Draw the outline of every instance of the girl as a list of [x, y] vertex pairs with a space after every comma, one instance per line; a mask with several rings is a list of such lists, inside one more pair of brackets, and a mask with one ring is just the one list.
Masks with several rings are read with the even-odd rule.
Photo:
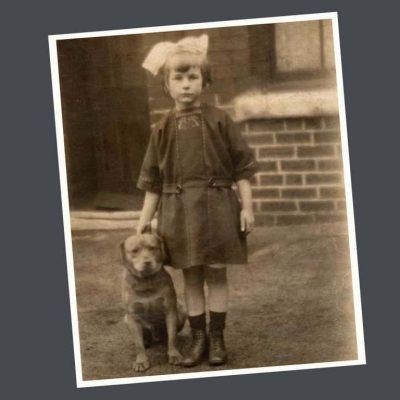
[[[166, 244], [170, 265], [183, 270], [185, 299], [192, 333], [192, 342], [182, 364], [187, 367], [199, 364], [208, 350], [209, 365], [225, 364], [227, 357], [223, 336], [228, 300], [227, 266], [231, 264], [243, 264], [247, 262], [246, 235], [253, 229], [254, 217], [249, 179], [256, 171], [256, 163], [250, 150], [236, 127], [228, 115], [220, 109], [201, 103], [200, 96], [204, 88], [210, 85], [211, 81], [207, 57], [208, 35], [197, 37], [188, 37], [176, 43], [164, 42], [157, 44], [148, 55], [143, 66], [155, 75], [162, 70], [164, 89], [174, 102], [174, 108], [156, 126], [152, 133], [142, 167], [137, 186], [146, 191], [144, 203], [137, 229], [138, 235], [144, 231], [158, 209], [158, 229]], [[208, 286], [209, 323], [209, 338], [207, 342], [204, 282]], [[232, 188], [234, 181], [238, 187], [241, 203]]]

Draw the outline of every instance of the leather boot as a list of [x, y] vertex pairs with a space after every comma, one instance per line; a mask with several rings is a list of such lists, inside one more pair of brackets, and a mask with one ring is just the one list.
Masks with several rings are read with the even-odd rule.
[[211, 330], [209, 334], [209, 361], [208, 359], [210, 365], [215, 366], [224, 364], [227, 360], [227, 354], [224, 342], [223, 331], [221, 330]]
[[203, 359], [204, 354], [206, 353], [207, 348], [206, 331], [199, 329], [192, 329], [192, 340], [191, 345], [189, 349], [182, 362], [182, 365], [186, 367], [192, 367], [200, 364]]

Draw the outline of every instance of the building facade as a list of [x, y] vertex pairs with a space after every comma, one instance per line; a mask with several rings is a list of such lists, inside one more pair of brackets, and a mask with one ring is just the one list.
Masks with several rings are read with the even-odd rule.
[[60, 41], [58, 46], [64, 129], [70, 202], [73, 208], [140, 209], [143, 194], [138, 192], [135, 187], [151, 128], [173, 105], [163, 91], [161, 77], [154, 78], [142, 68], [141, 64], [150, 48], [160, 41], [176, 41], [186, 36], [207, 33], [210, 39], [209, 55], [213, 84], [204, 92], [204, 101], [225, 109], [239, 125], [260, 164], [260, 172], [253, 178], [253, 193], [257, 224], [280, 225], [338, 221], [346, 219], [340, 131], [336, 90], [332, 29], [330, 20], [258, 25], [80, 39]]

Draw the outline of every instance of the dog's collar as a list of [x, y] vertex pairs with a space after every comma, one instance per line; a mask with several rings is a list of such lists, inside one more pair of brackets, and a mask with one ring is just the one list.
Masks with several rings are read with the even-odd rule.
[[152, 275], [143, 277], [138, 276], [132, 273], [129, 269], [125, 267], [129, 275], [134, 281], [141, 282], [148, 282], [148, 284], [151, 280], [155, 280], [163, 270], [165, 271], [164, 265], [162, 265], [160, 270], [156, 273]]

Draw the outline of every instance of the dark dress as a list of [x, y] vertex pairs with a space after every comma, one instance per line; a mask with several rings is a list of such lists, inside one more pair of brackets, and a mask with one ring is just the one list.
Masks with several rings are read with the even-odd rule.
[[142, 167], [137, 186], [141, 189], [161, 194], [161, 199], [158, 210], [158, 231], [165, 241], [169, 258], [168, 264], [176, 268], [185, 268], [196, 265], [211, 264], [247, 264], [247, 254], [246, 237], [240, 230], [240, 204], [232, 185], [237, 180], [250, 178], [258, 169], [252, 153], [235, 125], [226, 112], [214, 107], [204, 104], [200, 107], [183, 113], [172, 110], [163, 120], [158, 123], [152, 133]]

